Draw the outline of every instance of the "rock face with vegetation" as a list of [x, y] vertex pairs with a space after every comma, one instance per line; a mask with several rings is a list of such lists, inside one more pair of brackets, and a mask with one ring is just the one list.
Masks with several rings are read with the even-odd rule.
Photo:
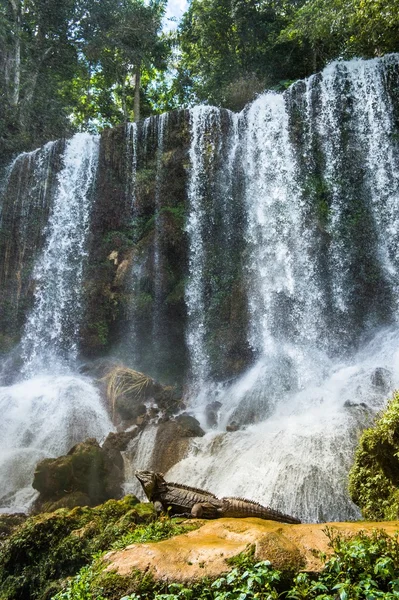
[[216, 600], [231, 598], [269, 600], [281, 597], [315, 599], [334, 600], [338, 595], [353, 600], [369, 597], [393, 599], [398, 590], [399, 545], [396, 534], [398, 523], [383, 523], [379, 531], [374, 529], [375, 524], [355, 523], [337, 523], [332, 527], [321, 525], [283, 525], [256, 519], [182, 522], [175, 519], [164, 518], [156, 520], [151, 504], [140, 504], [131, 496], [119, 501], [109, 501], [97, 508], [79, 507], [70, 511], [63, 509], [27, 518], [14, 516], [12, 524], [4, 531], [2, 518], [0, 523], [3, 533], [0, 540], [0, 597], [5, 600], [117, 600], [126, 597], [130, 600]]
[[29, 518], [9, 532], [8, 537], [0, 541], [0, 597], [9, 600], [50, 599], [59, 588], [60, 580], [76, 573], [81, 567], [90, 562], [94, 554], [110, 548], [115, 540], [124, 536], [128, 532], [135, 529], [138, 523], [147, 523], [153, 519], [152, 505], [141, 505], [134, 497], [129, 496], [120, 501], [110, 501], [97, 508], [78, 507], [71, 511], [61, 509], [53, 513], [45, 513], [38, 516]]
[[[87, 355], [96, 356], [109, 350], [128, 330], [133, 341], [120, 350], [128, 356], [139, 347], [135, 363], [138, 369], [166, 382], [175, 382], [185, 369], [187, 360], [184, 327], [186, 312], [184, 297], [184, 282], [187, 275], [187, 242], [184, 227], [185, 218], [189, 137], [189, 115], [185, 110], [169, 113], [160, 139], [161, 119], [151, 119], [137, 128], [137, 155], [132, 154], [133, 149], [128, 130], [122, 127], [106, 131], [102, 137], [96, 198], [92, 223], [92, 238], [86, 287], [87, 309], [85, 326], [82, 335], [82, 349]], [[153, 335], [154, 327], [158, 327], [157, 336]]]
[[349, 489], [352, 499], [361, 509], [364, 518], [371, 520], [387, 520], [398, 519], [399, 513], [399, 461], [398, 457], [399, 451], [399, 393], [395, 393], [384, 412], [378, 417], [373, 427], [365, 430], [361, 436], [355, 456], [355, 461], [349, 476]]

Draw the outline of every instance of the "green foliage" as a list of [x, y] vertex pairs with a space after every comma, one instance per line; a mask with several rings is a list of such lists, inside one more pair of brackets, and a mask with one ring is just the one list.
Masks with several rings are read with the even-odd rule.
[[399, 513], [399, 393], [396, 392], [385, 410], [380, 416], [373, 427], [364, 431], [359, 441], [355, 456], [355, 460], [349, 476], [349, 492], [354, 502], [361, 508], [363, 516], [368, 519], [398, 519]]
[[115, 540], [136, 528], [138, 523], [151, 521], [155, 516], [150, 504], [140, 505], [134, 496], [128, 496], [121, 501], [111, 500], [96, 508], [81, 507], [71, 510], [61, 509], [55, 512], [31, 517], [13, 531], [0, 547], [0, 598], [11, 600], [23, 598], [42, 599], [46, 598], [45, 593], [50, 584], [54, 584], [53, 588], [59, 586], [59, 581], [67, 576], [73, 575], [83, 566], [91, 562], [95, 554], [109, 548]]
[[275, 42], [280, 32], [286, 25], [291, 9], [270, 1], [265, 2], [237, 0], [193, 0], [184, 16], [180, 29], [179, 40], [182, 54], [178, 79], [182, 95], [187, 94], [187, 87], [200, 99], [223, 105], [233, 109], [241, 109], [243, 105], [264, 89], [278, 84], [281, 80], [290, 79], [302, 74], [301, 67], [294, 69], [291, 58], [292, 47], [282, 52]]
[[397, 0], [307, 0], [301, 8], [297, 11], [288, 27], [280, 35], [281, 41], [296, 41], [301, 44], [310, 44], [314, 53], [316, 67], [322, 66], [327, 61], [340, 56], [350, 57], [357, 56], [364, 56], [369, 57], [397, 50], [399, 45], [399, 14]]
[[[166, 67], [166, 60], [170, 50], [170, 40], [160, 33], [166, 0], [101, 0], [3, 0], [0, 5], [0, 98], [2, 105], [0, 120], [0, 162], [7, 160], [11, 153], [46, 141], [67, 135], [78, 129], [93, 131], [131, 119], [134, 108], [138, 113], [140, 96], [145, 108], [144, 113], [158, 112], [156, 91], [151, 86], [152, 82]], [[146, 89], [151, 100], [146, 101]]]
[[[94, 580], [102, 566], [97, 557], [94, 563], [81, 569], [76, 577], [72, 580], [68, 590], [64, 592], [60, 592], [54, 596], [54, 599], [59, 600], [92, 600], [93, 596], [92, 591]], [[97, 595], [97, 600], [105, 600], [103, 596]]]
[[199, 525], [192, 525], [182, 524], [177, 520], [173, 519], [163, 519], [161, 518], [143, 527], [139, 527], [117, 539], [112, 545], [112, 549], [120, 549], [134, 543], [139, 543], [153, 541], [155, 542], [175, 536], [197, 528]]

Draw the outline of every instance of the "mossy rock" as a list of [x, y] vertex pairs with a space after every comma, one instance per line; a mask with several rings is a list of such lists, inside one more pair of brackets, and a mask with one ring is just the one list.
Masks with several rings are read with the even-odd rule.
[[[92, 561], [94, 554], [109, 549], [115, 541], [130, 532], [134, 531], [138, 523], [148, 523], [154, 520], [155, 512], [152, 504], [142, 504], [133, 496], [127, 496], [121, 500], [110, 500], [97, 508], [77, 507], [72, 510], [60, 509], [53, 513], [43, 513], [23, 520], [19, 516], [9, 515], [6, 520], [12, 520], [12, 527], [0, 550], [0, 598], [10, 600], [47, 600], [59, 590], [64, 579], [76, 574], [80, 568]], [[14, 521], [17, 516], [20, 523]], [[0, 517], [1, 524], [5, 517]]]
[[28, 518], [26, 514], [22, 513], [16, 513], [12, 514], [0, 514], [0, 543], [12, 534], [20, 525], [24, 523], [27, 518]]
[[59, 508], [70, 508], [84, 505], [93, 506], [107, 500], [112, 497], [119, 497], [121, 493], [121, 486], [123, 482], [123, 462], [120, 452], [101, 448], [94, 437], [74, 446], [67, 455], [52, 459], [45, 459], [38, 464], [34, 475], [33, 488], [37, 490], [40, 494], [35, 506], [36, 511], [43, 510], [55, 510]]
[[383, 413], [376, 421], [374, 426], [364, 431], [359, 441], [355, 456], [355, 461], [349, 475], [349, 491], [352, 499], [360, 508], [364, 517], [370, 520], [393, 520], [399, 518], [399, 460], [398, 456], [399, 450], [399, 393], [396, 392]]

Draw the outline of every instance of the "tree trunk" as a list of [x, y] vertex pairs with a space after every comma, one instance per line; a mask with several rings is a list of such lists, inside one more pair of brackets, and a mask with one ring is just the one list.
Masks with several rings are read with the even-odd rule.
[[137, 123], [140, 119], [140, 98], [141, 76], [141, 63], [139, 62], [135, 69], [135, 81], [134, 104], [134, 122]]
[[14, 0], [10, 0], [15, 22], [15, 26], [13, 56], [9, 59], [10, 69], [7, 68], [8, 74], [7, 80], [8, 78], [9, 100], [11, 106], [16, 107], [18, 106], [20, 97], [21, 71], [21, 9], [20, 2]]
[[122, 89], [122, 106], [124, 122], [127, 123], [129, 119], [128, 116], [127, 104], [126, 99], [126, 79], [125, 75], [122, 79], [121, 85]]

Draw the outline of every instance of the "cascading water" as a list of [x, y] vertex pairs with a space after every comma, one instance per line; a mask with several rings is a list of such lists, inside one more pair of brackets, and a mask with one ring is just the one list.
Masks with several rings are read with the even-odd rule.
[[160, 297], [162, 292], [163, 282], [162, 248], [161, 247], [161, 231], [162, 225], [161, 196], [162, 174], [163, 174], [162, 165], [164, 147], [165, 133], [167, 133], [168, 119], [168, 112], [160, 116], [157, 121], [157, 140], [156, 163], [155, 200], [155, 229], [154, 252], [154, 304], [152, 330], [152, 335], [155, 343], [154, 352], [160, 351], [157, 342], [161, 333], [161, 314]]
[[[190, 326], [187, 337], [187, 341], [191, 356], [192, 379], [198, 387], [203, 386], [209, 377], [209, 367], [205, 343], [206, 327], [205, 323], [204, 272], [205, 263], [204, 234], [203, 227], [206, 209], [203, 186], [206, 154], [205, 149], [207, 142], [207, 133], [214, 126], [219, 134], [216, 138], [220, 140], [220, 115], [218, 110], [212, 107], [199, 106], [191, 110], [192, 143], [190, 150], [191, 171], [188, 192], [190, 210], [187, 221], [187, 229], [190, 239], [190, 272], [191, 276], [186, 289], [186, 297]], [[212, 138], [210, 146], [210, 154], [214, 159], [218, 149]]]
[[14, 385], [0, 388], [0, 407], [2, 414], [0, 450], [0, 478], [1, 486], [0, 509], [14, 510], [27, 508], [35, 495], [31, 485], [35, 466], [39, 459], [64, 454], [76, 443], [88, 437], [103, 438], [113, 427], [96, 389], [89, 379], [75, 374], [77, 366], [77, 344], [83, 309], [82, 302], [82, 282], [86, 256], [86, 240], [89, 226], [91, 202], [98, 158], [98, 138], [85, 134], [78, 134], [66, 143], [62, 168], [59, 172], [46, 233], [46, 242], [35, 268], [36, 287], [33, 308], [28, 318], [21, 344], [23, 361], [22, 380]]
[[24, 371], [28, 376], [36, 373], [38, 368], [54, 370], [54, 360], [58, 366], [60, 358], [65, 358], [68, 364], [76, 360], [78, 335], [83, 311], [82, 302], [82, 283], [85, 260], [87, 256], [86, 241], [89, 224], [92, 192], [98, 157], [98, 138], [85, 134], [78, 134], [67, 143], [64, 158], [64, 167], [58, 176], [58, 187], [48, 225], [48, 236], [46, 246], [39, 260], [34, 273], [37, 283], [34, 306], [26, 325], [22, 343], [22, 351], [24, 362]]
[[3, 332], [10, 333], [20, 325], [20, 307], [23, 306], [30, 283], [25, 274], [43, 243], [43, 230], [47, 219], [53, 186], [54, 176], [54, 165], [59, 144], [51, 142], [43, 147], [28, 153], [23, 153], [18, 156], [7, 169], [1, 188], [2, 203], [4, 207], [0, 208], [1, 253], [2, 257], [0, 269], [0, 287], [8, 298], [8, 306], [3, 300], [0, 312]]
[[[193, 443], [188, 457], [176, 465], [168, 475], [173, 480], [206, 487], [221, 495], [244, 495], [309, 520], [333, 520], [357, 517], [358, 513], [346, 494], [346, 480], [358, 434], [384, 402], [390, 390], [399, 384], [399, 349], [395, 298], [399, 276], [397, 261], [398, 231], [397, 225], [399, 156], [387, 73], [398, 61], [397, 55], [378, 60], [333, 63], [319, 75], [298, 83], [282, 95], [266, 93], [240, 114], [235, 141], [244, 176], [244, 198], [247, 214], [245, 234], [249, 248], [245, 269], [250, 321], [248, 339], [258, 358], [253, 367], [237, 381], [216, 396], [222, 404], [218, 430]], [[210, 141], [203, 128], [205, 114], [217, 119], [218, 109], [200, 108], [192, 112], [192, 129], [189, 233], [191, 244], [190, 280], [186, 299], [190, 318], [188, 338], [194, 374], [211, 389], [206, 351], [205, 310], [203, 291], [205, 247], [201, 233], [205, 217], [201, 184], [205, 158], [217, 138]], [[236, 432], [221, 433], [232, 421]]]
[[127, 165], [126, 170], [127, 174], [126, 179], [126, 195], [130, 200], [132, 215], [134, 218], [135, 210], [136, 181], [137, 169], [138, 147], [138, 129], [136, 123], [127, 123], [126, 128], [126, 149]]
[[[200, 106], [190, 110], [190, 117], [192, 136], [190, 151], [191, 170], [188, 185], [188, 212], [186, 222], [186, 229], [189, 239], [189, 268], [190, 276], [185, 290], [185, 294], [189, 323], [186, 338], [191, 360], [191, 384], [199, 405], [208, 393], [207, 388], [211, 378], [211, 373], [216, 370], [212, 364], [211, 355], [216, 353], [209, 347], [209, 341], [212, 336], [212, 321], [219, 311], [214, 299], [231, 291], [231, 283], [234, 278], [234, 271], [239, 268], [239, 259], [237, 254], [240, 244], [236, 244], [241, 215], [234, 192], [238, 146], [238, 116], [228, 111], [221, 111], [213, 107]], [[220, 355], [224, 355], [224, 348], [217, 348]]]

